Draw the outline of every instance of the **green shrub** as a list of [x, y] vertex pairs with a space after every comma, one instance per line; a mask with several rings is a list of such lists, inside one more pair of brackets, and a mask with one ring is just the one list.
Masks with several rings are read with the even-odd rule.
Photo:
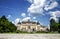
[[58, 33], [60, 33], [60, 29], [58, 29]]
[[27, 33], [29, 32], [25, 31], [16, 30], [16, 33]]
[[20, 33], [20, 31], [18, 30], [16, 30], [16, 33]]

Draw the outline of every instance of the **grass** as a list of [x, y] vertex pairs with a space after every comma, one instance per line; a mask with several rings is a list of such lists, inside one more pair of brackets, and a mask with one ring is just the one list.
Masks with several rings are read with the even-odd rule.
[[0, 33], [1, 34], [60, 34], [57, 32], [50, 32], [46, 33], [42, 32], [43, 33], [39, 32], [41, 33], [18, 33], [12, 32], [14, 33], [9, 32], [11, 33]]
[[4, 33], [0, 33], [1, 34], [60, 34], [57, 32], [39, 32], [41, 31], [35, 32], [28, 32], [24, 31], [26, 32], [19, 31], [15, 31], [17, 32], [12, 32]]

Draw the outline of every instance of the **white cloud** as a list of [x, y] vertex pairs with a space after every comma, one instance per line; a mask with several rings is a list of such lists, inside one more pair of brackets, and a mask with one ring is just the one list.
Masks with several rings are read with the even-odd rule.
[[26, 17], [26, 14], [24, 13], [21, 14], [22, 17]]
[[55, 2], [53, 2], [49, 5], [45, 5], [45, 8], [43, 8], [47, 11], [52, 9], [58, 6], [58, 4], [55, 0]]
[[34, 1], [32, 0], [26, 0], [31, 3]]
[[36, 17], [33, 17], [33, 19], [36, 19]]
[[20, 22], [20, 18], [17, 18], [13, 21], [11, 22], [17, 26], [17, 23]]
[[15, 21], [15, 23], [18, 23], [20, 20], [20, 18], [17, 18]]
[[11, 22], [14, 24], [14, 21]]
[[7, 18], [10, 18], [12, 16], [10, 15], [9, 14]]
[[26, 21], [30, 20], [30, 17], [26, 17], [22, 19], [22, 21]]
[[57, 1], [53, 0], [28, 0], [31, 4], [32, 5], [28, 8], [27, 12], [31, 14], [43, 14], [44, 10], [48, 11], [49, 10], [53, 9], [58, 6], [58, 5]]
[[39, 22], [37, 20], [33, 20], [33, 22]]
[[29, 16], [31, 16], [30, 12], [28, 15]]
[[42, 14], [43, 12], [43, 7], [45, 3], [45, 0], [33, 0], [33, 2], [29, 8], [28, 7], [28, 12], [30, 13], [37, 14], [35, 13]]
[[45, 25], [43, 23], [39, 21], [40, 25]]
[[50, 17], [50, 20], [53, 19], [56, 21], [59, 20], [55, 17]]
[[52, 12], [49, 12], [51, 16], [50, 20], [51, 18], [52, 20], [52, 18], [56, 20], [58, 20], [57, 17], [60, 17], [60, 11], [56, 11]]

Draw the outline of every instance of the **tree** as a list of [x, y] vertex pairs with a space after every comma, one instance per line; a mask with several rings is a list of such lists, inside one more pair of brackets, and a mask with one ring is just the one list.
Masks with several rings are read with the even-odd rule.
[[55, 21], [56, 20], [52, 19], [50, 21], [50, 31], [53, 31], [53, 28]]
[[60, 16], [59, 18], [59, 22], [58, 22], [60, 25]]
[[16, 31], [16, 27], [13, 23], [9, 22], [7, 18], [4, 16], [3, 15], [0, 19], [0, 31], [1, 33], [5, 32], [3, 33], [8, 32], [12, 32]]
[[52, 27], [53, 29], [53, 31], [57, 31], [58, 29], [58, 23], [53, 23]]
[[59, 18], [58, 27], [58, 31], [60, 34], [60, 17]]
[[56, 31], [60, 32], [60, 18], [59, 16], [59, 20], [57, 24], [54, 19], [51, 19], [50, 22], [50, 31]]

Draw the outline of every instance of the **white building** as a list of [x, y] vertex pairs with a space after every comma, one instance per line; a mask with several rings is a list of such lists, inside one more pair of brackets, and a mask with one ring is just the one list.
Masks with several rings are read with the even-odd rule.
[[17, 30], [30, 32], [36, 31], [40, 31], [47, 30], [45, 28], [41, 27], [40, 23], [38, 22], [32, 22], [29, 20], [27, 21], [19, 22], [18, 25]]

